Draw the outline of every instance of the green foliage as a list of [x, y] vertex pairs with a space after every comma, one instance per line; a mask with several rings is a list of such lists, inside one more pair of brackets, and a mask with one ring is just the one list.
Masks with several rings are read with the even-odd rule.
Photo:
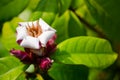
[[120, 1], [108, 0], [110, 1], [106, 0], [85, 0], [87, 6], [91, 14], [103, 30], [106, 34], [107, 36], [113, 40], [118, 41], [120, 42], [119, 32], [120, 28], [120, 23], [119, 25], [120, 21], [120, 18], [119, 13], [120, 15], [119, 7]]
[[72, 0], [70, 7], [73, 9], [76, 9], [82, 6], [84, 1], [82, 0]]
[[8, 22], [4, 23], [2, 31], [2, 38], [1, 36], [2, 39], [1, 40], [5, 47], [5, 48], [9, 50], [13, 48], [20, 49], [20, 45], [19, 47], [18, 44], [16, 42], [16, 35], [15, 31], [16, 33], [16, 28], [18, 24], [18, 22], [22, 21], [22, 20], [18, 18], [14, 18], [11, 22]]
[[0, 23], [2, 20], [2, 22], [6, 20], [10, 19], [15, 16], [19, 14], [26, 6], [27, 5], [29, 0], [1, 0], [0, 5]]
[[[89, 12], [89, 11], [86, 4], [83, 0], [79, 0], [79, 6], [76, 10], [75, 12], [85, 20], [92, 25], [96, 25], [96, 22], [93, 18]], [[73, 8], [74, 8], [74, 7], [73, 6]]]
[[70, 6], [72, 0], [58, 0], [59, 13], [60, 15], [64, 13]]
[[[0, 68], [3, 70], [0, 71], [0, 75], [4, 73], [9, 71], [9, 70], [14, 68], [20, 65], [21, 65], [20, 61], [16, 58], [12, 56], [8, 56], [10, 57], [6, 57], [0, 58]], [[13, 65], [13, 63], [14, 63], [14, 64]]]
[[33, 20], [39, 19], [40, 17], [44, 20], [49, 24], [53, 23], [52, 22], [55, 18], [56, 14], [58, 10], [57, 0], [41, 0], [37, 6], [34, 13], [32, 15], [30, 19]]
[[82, 23], [80, 22], [79, 21], [79, 20], [75, 14], [71, 11], [69, 13], [70, 18], [69, 16], [68, 30], [69, 35], [68, 33], [69, 37], [81, 36], [85, 35], [84, 36], [86, 35], [86, 31]]
[[54, 80], [88, 80], [88, 77], [85, 76], [88, 76], [89, 71], [87, 70], [90, 70], [86, 67], [82, 65], [71, 65], [59, 64], [55, 63], [51, 66], [53, 67], [49, 70], [49, 75], [53, 77]]
[[20, 66], [13, 69], [12, 69], [6, 73], [0, 76], [0, 79], [3, 80], [16, 80], [21, 74], [22, 72], [23, 74], [23, 70], [22, 70], [24, 66], [22, 65], [20, 65]]
[[[0, 58], [3, 57], [10, 55], [9, 54], [7, 50], [3, 45], [0, 39]], [[1, 38], [1, 37], [0, 36], [0, 38]]]
[[[56, 52], [54, 56], [55, 61], [64, 63], [65, 64], [78, 64], [76, 65], [82, 64], [87, 66], [91, 68], [105, 68], [112, 64], [116, 59], [117, 57], [117, 53], [116, 55], [114, 51], [113, 53], [111, 46], [109, 42], [103, 39], [96, 38], [92, 37], [88, 37], [82, 36], [84, 37], [77, 37], [66, 40], [61, 43], [57, 46], [58, 50]], [[104, 49], [103, 47], [104, 45]]]
[[57, 34], [58, 38], [57, 39], [57, 43], [61, 43], [60, 42], [71, 37], [78, 36], [86, 35], [86, 33], [85, 29], [81, 23], [81, 22], [78, 21], [78, 19], [74, 13], [70, 11], [66, 11], [64, 14], [59, 17], [60, 16], [56, 16], [56, 18], [52, 25], [52, 27], [56, 29], [57, 30]]
[[[12, 56], [7, 57], [1, 58], [0, 59], [0, 69], [1, 67], [0, 76], [0, 80], [13, 80], [17, 79], [17, 76], [18, 78], [20, 74], [23, 73], [23, 69], [25, 65], [21, 64], [21, 62], [19, 60]], [[13, 65], [13, 63], [14, 63], [14, 64]]]

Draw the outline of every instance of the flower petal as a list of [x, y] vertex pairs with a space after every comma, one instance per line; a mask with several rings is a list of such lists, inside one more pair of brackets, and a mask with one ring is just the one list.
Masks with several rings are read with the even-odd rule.
[[46, 44], [48, 41], [55, 33], [54, 31], [45, 31], [47, 32], [43, 32], [38, 38], [40, 40], [41, 44], [41, 46], [46, 47]]
[[28, 22], [19, 22], [19, 25], [23, 27], [28, 27], [26, 26], [32, 27], [34, 24], [35, 26], [37, 21], [30, 21]]
[[30, 51], [37, 55], [42, 56], [43, 50], [41, 49], [31, 49]]
[[27, 32], [26, 28], [21, 26], [22, 27], [17, 27], [16, 32], [17, 30], [17, 41], [20, 40], [24, 39], [23, 38], [27, 36]]
[[26, 27], [28, 23], [29, 22], [19, 22], [19, 26], [24, 27]]
[[43, 32], [46, 31], [52, 31], [56, 32], [56, 30], [49, 26], [45, 21], [40, 18], [39, 21], [39, 23], [41, 27]]
[[40, 48], [39, 41], [38, 39], [30, 36], [26, 36], [28, 37], [24, 38], [20, 45], [23, 47], [27, 48], [38, 49]]

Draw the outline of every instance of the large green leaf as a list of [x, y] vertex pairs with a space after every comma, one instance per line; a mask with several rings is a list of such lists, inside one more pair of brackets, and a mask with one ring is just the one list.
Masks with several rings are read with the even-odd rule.
[[120, 15], [119, 17], [120, 12], [119, 7], [120, 1], [118, 0], [85, 0], [87, 6], [91, 14], [97, 22], [105, 32], [108, 37], [112, 39], [120, 42], [119, 32], [120, 28]]
[[67, 12], [68, 7], [69, 8], [72, 1], [73, 0], [58, 0], [59, 12], [60, 15], [64, 13], [66, 10]]
[[49, 71], [48, 71], [50, 76], [55, 80], [88, 80], [88, 76], [87, 78], [89, 72], [87, 67], [86, 67], [82, 65], [77, 66], [79, 65], [72, 65], [58, 64], [54, 63]]
[[17, 67], [13, 69], [12, 69], [6, 73], [2, 75], [0, 75], [0, 80], [16, 80], [23, 72], [24, 65], [22, 65]]
[[0, 69], [3, 69], [0, 71], [0, 75], [1, 75], [9, 71], [9, 70], [14, 68], [22, 64], [18, 59], [12, 56], [8, 56], [10, 57], [6, 57], [0, 58]]
[[57, 30], [57, 34], [58, 38], [57, 39], [57, 43], [58, 43], [64, 40], [69, 38], [70, 37], [78, 36], [85, 35], [86, 35], [85, 29], [74, 13], [70, 11], [66, 11], [63, 15], [59, 16], [56, 17], [54, 23], [53, 21], [52, 27], [56, 29]]
[[[26, 6], [29, 1], [30, 0], [1, 0], [0, 5], [0, 21], [7, 20], [19, 14]], [[17, 4], [17, 5], [16, 6], [16, 4]]]
[[24, 65], [16, 58], [12, 56], [8, 56], [10, 57], [6, 57], [0, 58], [0, 70], [1, 68], [0, 75], [0, 80], [16, 80], [23, 71], [23, 68], [26, 66]]
[[16, 42], [16, 28], [18, 24], [19, 21], [23, 21], [22, 20], [18, 18], [14, 18], [11, 22], [8, 22], [4, 23], [2, 31], [2, 35], [1, 40], [3, 44], [5, 47], [6, 48], [9, 50], [13, 48], [20, 49], [21, 48]]
[[116, 55], [114, 51], [113, 53], [110, 43], [106, 40], [102, 39], [93, 37], [89, 37], [81, 36], [82, 37], [77, 37], [66, 40], [61, 43], [57, 46], [58, 50], [56, 52], [53, 57], [54, 57], [55, 61], [61, 62], [67, 64], [79, 64], [77, 65], [81, 64], [85, 65], [91, 68], [105, 68], [112, 64], [116, 59], [117, 57], [117, 53]]
[[49, 24], [50, 24], [54, 21], [56, 14], [58, 10], [58, 7], [57, 0], [40, 0], [40, 2], [39, 2], [37, 7], [36, 7], [35, 11], [32, 15], [30, 19], [32, 20], [36, 20], [37, 19], [42, 18]]

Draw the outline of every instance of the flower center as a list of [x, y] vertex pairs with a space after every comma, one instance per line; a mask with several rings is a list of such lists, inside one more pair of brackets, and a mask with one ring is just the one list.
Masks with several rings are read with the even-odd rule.
[[36, 37], [36, 38], [40, 35], [42, 34], [42, 30], [40, 24], [39, 26], [39, 21], [37, 21], [36, 27], [32, 22], [32, 26], [31, 26], [28, 24], [26, 28], [27, 30], [28, 35], [33, 36], [31, 37]]

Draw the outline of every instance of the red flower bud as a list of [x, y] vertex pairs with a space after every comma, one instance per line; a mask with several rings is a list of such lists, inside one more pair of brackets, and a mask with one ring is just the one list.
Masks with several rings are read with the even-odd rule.
[[49, 40], [47, 43], [46, 48], [46, 52], [47, 56], [48, 56], [52, 55], [49, 53], [53, 53], [56, 49], [56, 45], [55, 41], [56, 37], [56, 34], [50, 39]]
[[41, 70], [46, 71], [50, 68], [53, 62], [54, 61], [49, 58], [47, 56], [46, 58], [42, 58], [40, 62], [39, 66]]
[[12, 49], [11, 51], [10, 49], [11, 55], [13, 55], [18, 58], [24, 63], [28, 64], [32, 62], [32, 60], [28, 54], [29, 53], [24, 52], [24, 51]]

